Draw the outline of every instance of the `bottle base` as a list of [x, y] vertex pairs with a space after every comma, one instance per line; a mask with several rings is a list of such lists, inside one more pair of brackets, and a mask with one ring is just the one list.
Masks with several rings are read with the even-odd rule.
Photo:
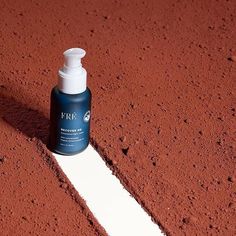
[[63, 152], [53, 148], [50, 148], [50, 146], [48, 146], [48, 149], [52, 152], [56, 154], [67, 156], [72, 156], [83, 152], [88, 147], [89, 143], [84, 147], [84, 148], [79, 150], [75, 152]]

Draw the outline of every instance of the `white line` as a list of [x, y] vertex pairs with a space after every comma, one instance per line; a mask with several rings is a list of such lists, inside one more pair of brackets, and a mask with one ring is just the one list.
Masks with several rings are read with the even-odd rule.
[[76, 189], [86, 202], [89, 208], [99, 222], [110, 236], [162, 236], [164, 235], [158, 226], [152, 221], [150, 217], [122, 185], [119, 180], [115, 177], [99, 155], [93, 147], [90, 144], [85, 151], [77, 155], [71, 156], [62, 156], [57, 154], [53, 154], [62, 169]]

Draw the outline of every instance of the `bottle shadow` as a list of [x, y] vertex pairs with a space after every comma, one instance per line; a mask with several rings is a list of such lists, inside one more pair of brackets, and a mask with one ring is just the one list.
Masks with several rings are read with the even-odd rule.
[[34, 137], [40, 140], [41, 140], [46, 146], [48, 142], [49, 128], [49, 119], [47, 119], [44, 115], [44, 114], [25, 105], [17, 101], [13, 98], [7, 97], [4, 95], [0, 95], [0, 114], [1, 118], [14, 128], [20, 131], [24, 134], [30, 138], [34, 138]]

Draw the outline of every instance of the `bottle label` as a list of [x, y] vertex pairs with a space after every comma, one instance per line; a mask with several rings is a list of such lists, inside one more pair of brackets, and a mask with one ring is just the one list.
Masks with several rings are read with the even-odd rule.
[[81, 147], [82, 143], [88, 142], [89, 123], [90, 119], [90, 110], [86, 110], [88, 111], [72, 112], [61, 112], [60, 115], [59, 130], [58, 129], [59, 135], [59, 144], [61, 147], [65, 147], [70, 148], [71, 151], [76, 150], [80, 145]]
[[76, 129], [67, 129], [61, 128], [60, 131], [60, 145], [65, 146], [72, 146], [76, 145], [76, 143], [81, 141], [84, 140], [84, 137], [82, 136], [84, 132], [83, 132], [82, 128]]

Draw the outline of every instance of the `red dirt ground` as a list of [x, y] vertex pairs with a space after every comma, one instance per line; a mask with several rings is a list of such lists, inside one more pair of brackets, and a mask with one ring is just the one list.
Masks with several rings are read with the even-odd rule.
[[[41, 188], [48, 187], [48, 196], [42, 191], [54, 210], [59, 207], [61, 217], [67, 218], [68, 228], [58, 230], [65, 234], [75, 226], [78, 222], [91, 230], [86, 235], [96, 234], [82, 214], [73, 218], [73, 212], [81, 212], [80, 208], [64, 194], [53, 174], [44, 167], [45, 175], [37, 175], [39, 166], [45, 166], [40, 158], [32, 159], [31, 153], [37, 150], [37, 139], [46, 142], [50, 91], [57, 81], [57, 70], [63, 64], [62, 52], [69, 47], [82, 47], [88, 52], [83, 64], [89, 73], [88, 80], [93, 96], [91, 141], [127, 188], [169, 235], [236, 235], [236, 170], [235, 139], [235, 79], [236, 53], [235, 42], [236, 4], [235, 0], [223, 1], [204, 0], [130, 1], [107, 0], [83, 1], [70, 0], [66, 1], [2, 1], [0, 43], [1, 94], [14, 99], [32, 110], [22, 112], [20, 122], [8, 115], [11, 110], [11, 103], [1, 111], [5, 119], [1, 123], [1, 155], [10, 160], [16, 160], [10, 166], [20, 161], [21, 170], [35, 170], [27, 182], [28, 192], [35, 191], [29, 186], [35, 186], [35, 178], [43, 182]], [[22, 199], [26, 192], [18, 187], [5, 189], [1, 180], [2, 189], [9, 192], [6, 196], [15, 191], [20, 194], [8, 199], [6, 206], [10, 209], [16, 199]], [[65, 213], [66, 205], [53, 201], [54, 197], [67, 199], [73, 211]], [[8, 171], [9, 181], [21, 176], [16, 175], [17, 171]], [[30, 207], [32, 215], [39, 215], [42, 208]], [[31, 144], [27, 142], [26, 137], [37, 137]], [[18, 133], [13, 128], [18, 128], [23, 134]], [[33, 203], [24, 202], [25, 207]], [[31, 119], [26, 118], [28, 114], [32, 114]], [[29, 120], [33, 125], [25, 125]], [[2, 221], [11, 218], [1, 217]], [[74, 225], [68, 219], [73, 219]]]
[[13, 235], [85, 235], [106, 235], [103, 229], [98, 224], [86, 206], [85, 202], [80, 198], [58, 166], [53, 157], [42, 142], [46, 133], [48, 125], [48, 120], [41, 114], [37, 111], [32, 110], [13, 100], [3, 96], [1, 92], [0, 109], [0, 114], [2, 118], [0, 124], [0, 138], [1, 142], [0, 159], [0, 175], [1, 179], [0, 202], [0, 236]]

